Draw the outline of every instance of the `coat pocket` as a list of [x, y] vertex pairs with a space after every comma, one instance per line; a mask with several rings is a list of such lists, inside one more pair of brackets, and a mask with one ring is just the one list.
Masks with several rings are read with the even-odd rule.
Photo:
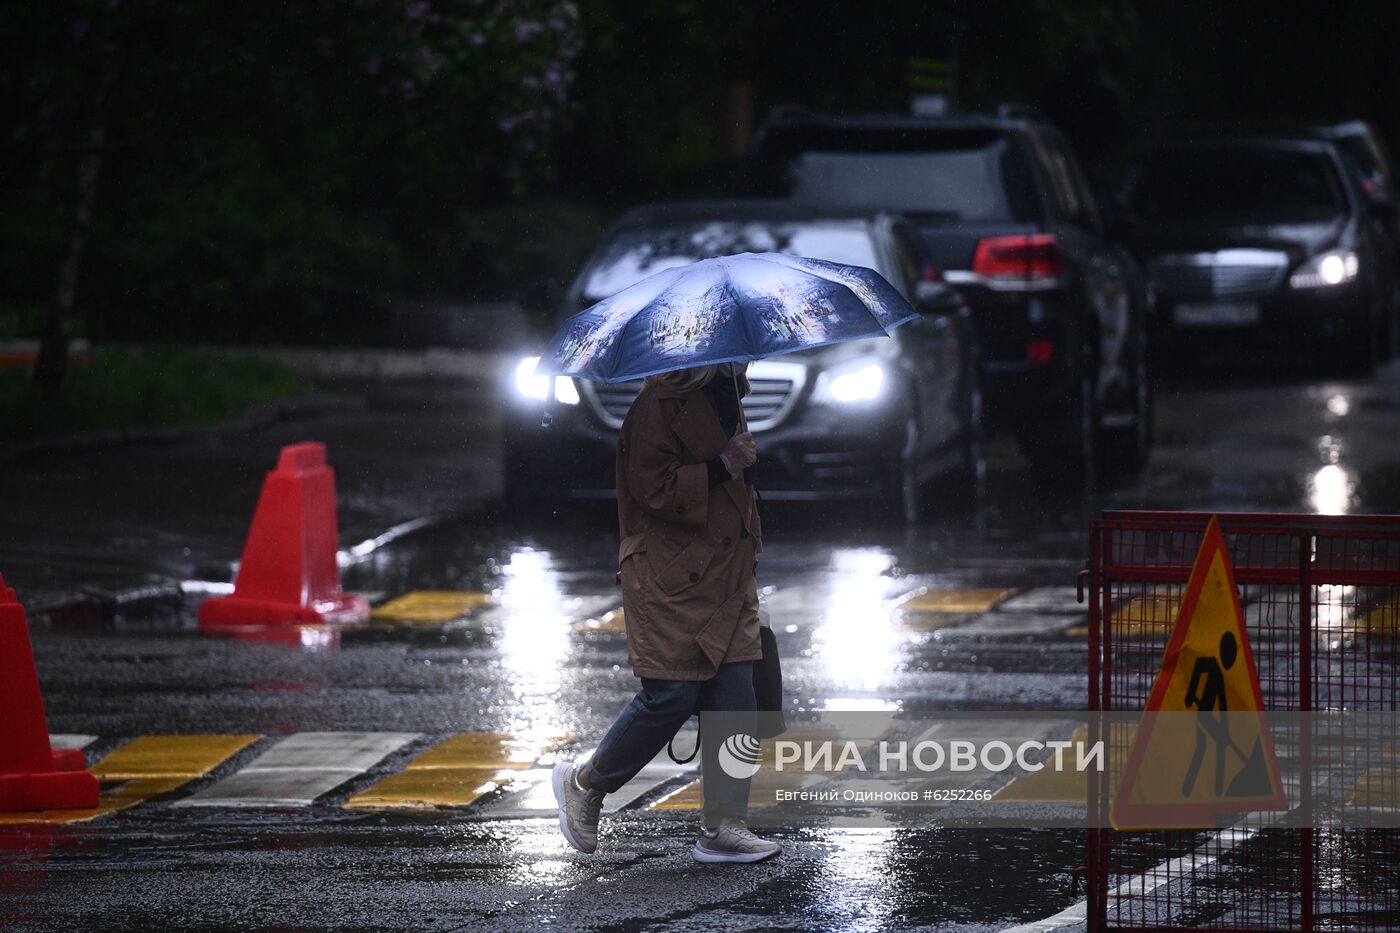
[[655, 573], [654, 579], [658, 588], [667, 595], [675, 595], [701, 582], [715, 553], [715, 545], [706, 538], [696, 538], [659, 567], [653, 565]]

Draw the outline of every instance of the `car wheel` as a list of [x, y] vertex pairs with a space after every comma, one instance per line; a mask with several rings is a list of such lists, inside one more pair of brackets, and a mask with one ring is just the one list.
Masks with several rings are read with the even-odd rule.
[[1153, 388], [1148, 370], [1148, 353], [1140, 338], [1133, 365], [1132, 409], [1130, 413], [1133, 419], [1130, 425], [1105, 431], [1101, 451], [1101, 457], [1105, 473], [1115, 477], [1134, 475], [1145, 466], [1151, 449], [1154, 408]]
[[1091, 369], [1085, 366], [1063, 405], [1047, 411], [1042, 408], [1041, 416], [1023, 426], [1018, 439], [1021, 449], [1029, 462], [1036, 482], [1057, 489], [1094, 489], [1097, 484], [1099, 421], [1094, 377]]

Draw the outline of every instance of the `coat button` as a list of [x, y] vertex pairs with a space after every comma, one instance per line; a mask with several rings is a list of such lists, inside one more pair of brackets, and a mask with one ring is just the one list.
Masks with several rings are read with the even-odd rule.
[[674, 507], [677, 514], [684, 514], [686, 508], [682, 505], [678, 505]]
[[732, 545], [733, 541], [732, 537], [727, 536], [723, 538], [722, 544], [726, 546]]
[[699, 574], [695, 573], [691, 573], [689, 576], [689, 581], [692, 583], [697, 583], [700, 578]]

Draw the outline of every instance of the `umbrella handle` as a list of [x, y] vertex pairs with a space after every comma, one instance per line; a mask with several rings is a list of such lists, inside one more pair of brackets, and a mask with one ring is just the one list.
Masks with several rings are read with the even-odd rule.
[[734, 383], [735, 391], [739, 414], [740, 434], [748, 430], [745, 414], [737, 380], [737, 370], [731, 363], [731, 375]]
[[[739, 425], [740, 433], [747, 432], [748, 428], [745, 414], [737, 380], [737, 369], [731, 365], [731, 375], [733, 379], [739, 414]], [[743, 474], [746, 484], [753, 487], [756, 483], [756, 470], [754, 466], [750, 466], [744, 469]]]

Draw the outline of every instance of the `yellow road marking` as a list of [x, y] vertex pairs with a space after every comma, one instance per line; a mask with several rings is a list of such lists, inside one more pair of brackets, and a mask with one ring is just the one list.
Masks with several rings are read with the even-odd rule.
[[1395, 599], [1378, 605], [1370, 610], [1362, 619], [1355, 623], [1355, 630], [1359, 633], [1370, 635], [1374, 634], [1393, 635], [1400, 631], [1400, 599]]
[[371, 614], [376, 618], [408, 623], [440, 623], [452, 621], [487, 604], [491, 600], [488, 594], [476, 591], [450, 591], [435, 590], [409, 592], [373, 610]]
[[156, 796], [170, 792], [206, 774], [233, 755], [262, 737], [258, 735], [193, 735], [189, 736], [145, 736], [135, 740], [108, 755], [90, 769], [99, 780], [105, 782], [121, 782], [118, 786], [102, 792], [97, 807], [89, 809], [0, 814], [0, 825], [23, 823], [61, 824], [83, 822], [130, 807]]
[[1002, 602], [1019, 592], [1017, 588], [982, 588], [966, 589], [954, 588], [940, 589], [920, 588], [896, 601], [895, 608], [910, 613], [952, 613], [963, 614], [989, 611]]
[[1355, 784], [1346, 800], [1346, 806], [1393, 809], [1400, 805], [1400, 770], [1394, 767], [1369, 768]]
[[609, 612], [598, 618], [591, 618], [579, 624], [577, 628], [582, 631], [616, 634], [625, 634], [625, 622], [623, 609], [619, 608]]
[[[1132, 599], [1114, 608], [1111, 615], [1113, 635], [1165, 635], [1169, 633], [1180, 607], [1180, 599], [1177, 595], [1162, 593], [1150, 593]], [[1065, 630], [1064, 635], [1072, 637], [1081, 637], [1088, 634], [1088, 626], [1080, 625]]]
[[1082, 726], [1075, 729], [1070, 737], [1073, 747], [1062, 752], [1063, 769], [1055, 769], [1052, 757], [1041, 770], [1019, 775], [992, 796], [993, 802], [1057, 802], [1087, 804], [1088, 796], [1087, 772], [1077, 771], [1073, 765], [1076, 753], [1083, 749], [1087, 743], [1088, 729]]
[[541, 755], [568, 741], [568, 737], [549, 737], [533, 740], [497, 733], [467, 733], [451, 737], [410, 762], [403, 771], [385, 778], [345, 802], [347, 808], [421, 808], [466, 806], [510, 780], [514, 773], [528, 769]]
[[[1075, 763], [1088, 744], [1088, 726], [1079, 726], [1070, 736], [1071, 747], [1063, 750], [1060, 769], [1055, 769], [1053, 756], [1045, 760], [1042, 770], [1020, 774], [993, 795], [992, 802], [1036, 802], [1088, 804], [1088, 771], [1078, 771]], [[1137, 724], [1113, 723], [1108, 726], [1112, 731], [1112, 747], [1126, 750], [1131, 746], [1137, 730]], [[1120, 753], [1110, 761], [1109, 788], [1116, 787], [1120, 777], [1125, 755]]]

